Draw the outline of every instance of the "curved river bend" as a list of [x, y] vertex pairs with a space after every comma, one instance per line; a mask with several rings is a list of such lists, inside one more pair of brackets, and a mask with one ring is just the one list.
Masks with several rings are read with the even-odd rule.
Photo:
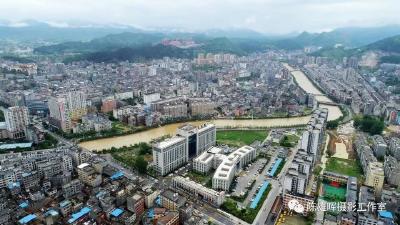
[[[112, 147], [119, 147], [133, 145], [142, 142], [149, 142], [154, 139], [167, 135], [174, 135], [178, 127], [185, 123], [176, 123], [133, 134], [128, 135], [83, 142], [79, 144], [82, 147], [93, 151], [111, 148]], [[307, 124], [311, 116], [300, 116], [302, 117], [280, 118], [245, 120], [221, 119], [190, 122], [192, 124], [196, 126], [208, 122], [214, 123], [217, 128], [257, 128], [280, 127], [285, 127], [303, 125]], [[322, 96], [317, 96], [317, 101], [332, 101], [322, 94], [311, 82], [304, 73], [295, 70], [287, 64], [283, 65], [289, 69], [299, 85], [304, 90], [308, 93], [311, 93]], [[339, 118], [342, 114], [338, 106], [322, 105], [319, 106], [329, 109], [328, 120], [333, 120]]]

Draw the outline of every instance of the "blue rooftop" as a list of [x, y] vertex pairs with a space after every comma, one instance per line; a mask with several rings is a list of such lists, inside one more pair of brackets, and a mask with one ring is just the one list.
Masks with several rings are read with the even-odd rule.
[[123, 212], [123, 210], [119, 208], [115, 208], [117, 209], [114, 209], [111, 213], [112, 216], [116, 217], [120, 216]]
[[119, 171], [115, 173], [110, 177], [110, 179], [115, 180], [120, 178], [125, 175], [123, 173], [122, 171]]
[[28, 202], [26, 201], [19, 204], [20, 209], [21, 208], [27, 208], [28, 206]]
[[260, 200], [267, 188], [269, 184], [269, 182], [268, 181], [264, 181], [263, 185], [262, 186], [258, 192], [256, 196], [250, 206], [251, 209], [255, 209], [257, 206]]
[[18, 182], [11, 182], [13, 183], [8, 183], [8, 185], [7, 185], [9, 189], [19, 188], [20, 187], [20, 183]]
[[82, 217], [87, 214], [91, 211], [91, 208], [87, 207], [83, 207], [85, 208], [82, 208], [79, 212], [72, 214], [71, 218], [68, 221], [69, 224], [73, 223]]
[[282, 161], [282, 158], [277, 158], [277, 159], [274, 164], [273, 164], [270, 172], [267, 172], [267, 175], [272, 176], [274, 176], [278, 168]]
[[26, 216], [19, 220], [19, 223], [22, 224], [26, 224], [37, 218], [38, 217], [34, 214], [30, 214]]
[[154, 218], [154, 208], [152, 208], [148, 210], [147, 217], [150, 218]]
[[32, 147], [32, 143], [16, 143], [14, 144], [6, 144], [0, 145], [0, 150], [6, 150], [18, 148], [28, 148]]
[[391, 212], [387, 211], [379, 211], [379, 216], [384, 218], [393, 219], [393, 216]]

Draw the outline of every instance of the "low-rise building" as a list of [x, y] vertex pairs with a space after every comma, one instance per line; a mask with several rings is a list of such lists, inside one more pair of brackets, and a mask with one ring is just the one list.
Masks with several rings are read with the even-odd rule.
[[376, 197], [380, 197], [382, 189], [384, 182], [384, 173], [383, 164], [379, 162], [373, 162], [368, 165], [367, 173], [366, 171], [366, 176], [365, 185], [369, 186], [374, 188]]
[[381, 135], [375, 135], [372, 137], [373, 141], [373, 150], [376, 157], [381, 158], [379, 157], [384, 157], [386, 155], [387, 145], [385, 141]]
[[[357, 224], [362, 225], [382, 225], [386, 224], [382, 221], [379, 221], [376, 215], [376, 211], [365, 210], [367, 211], [358, 211], [358, 220]], [[365, 186], [361, 186], [359, 191], [359, 195], [358, 199], [359, 199], [358, 203], [361, 204], [367, 205], [371, 202], [375, 202], [374, 189], [375, 188]]]
[[400, 160], [400, 139], [396, 137], [392, 137], [390, 140], [389, 147], [389, 153], [393, 156], [398, 160]]
[[201, 173], [207, 173], [213, 168], [215, 157], [216, 155], [221, 153], [222, 151], [222, 149], [215, 147], [213, 147], [208, 150], [202, 153], [197, 157], [194, 159], [193, 160], [193, 170], [198, 172]]
[[201, 198], [202, 200], [207, 202], [218, 207], [223, 204], [225, 197], [224, 192], [218, 192], [212, 189], [207, 188], [198, 183], [197, 183], [193, 181], [188, 178], [186, 178], [179, 176], [175, 176], [172, 180], [174, 188], [185, 191], [191, 195], [194, 195], [195, 198]]
[[80, 193], [83, 187], [83, 185], [79, 179], [76, 179], [62, 186], [62, 191], [64, 198], [69, 199], [67, 198], [71, 198], [70, 197]]
[[132, 196], [127, 198], [127, 209], [130, 211], [135, 213], [136, 217], [139, 217], [144, 213], [145, 209], [145, 200], [143, 196], [139, 194], [135, 194]]
[[399, 186], [400, 184], [400, 166], [398, 162], [395, 157], [390, 156], [386, 156], [385, 158], [384, 165], [384, 172], [387, 183], [388, 183], [391, 185]]
[[225, 190], [225, 191], [229, 190], [232, 181], [236, 173], [238, 172], [246, 165], [256, 158], [256, 150], [249, 146], [244, 146], [229, 154], [227, 158], [226, 156], [216, 170], [212, 179], [212, 185], [213, 189], [220, 190]]
[[161, 193], [161, 203], [162, 207], [163, 207], [170, 210], [177, 210], [185, 205], [186, 201], [186, 198], [182, 196], [181, 196], [177, 193], [170, 190], [166, 190]]
[[87, 163], [82, 163], [84, 164], [79, 165], [77, 169], [78, 174], [79, 178], [83, 183], [92, 187], [96, 187], [100, 185], [102, 181], [102, 175], [98, 173], [97, 172], [94, 167]]

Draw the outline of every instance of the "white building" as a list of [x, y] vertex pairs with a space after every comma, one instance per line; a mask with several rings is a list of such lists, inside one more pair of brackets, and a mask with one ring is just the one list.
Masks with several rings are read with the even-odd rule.
[[177, 136], [170, 139], [165, 140], [154, 145], [153, 148], [153, 160], [156, 170], [160, 175], [164, 176], [185, 164], [188, 160], [186, 138]]
[[214, 124], [205, 124], [199, 127], [198, 126], [197, 137], [197, 155], [205, 151], [216, 144], [216, 128]]
[[213, 189], [222, 190], [228, 190], [234, 177], [236, 173], [240, 171], [243, 167], [256, 158], [256, 149], [249, 146], [243, 146], [235, 151], [228, 155], [228, 157], [224, 158], [222, 162], [218, 167], [213, 177], [212, 181], [212, 185]]
[[187, 148], [189, 158], [191, 158], [199, 155], [203, 152], [209, 149], [216, 144], [216, 128], [214, 124], [205, 124], [198, 127], [195, 127], [189, 124], [185, 124], [177, 129], [177, 135], [180, 136], [185, 137], [187, 144]]
[[207, 188], [193, 181], [188, 178], [186, 178], [179, 176], [177, 176], [173, 178], [173, 187], [179, 189], [183, 190], [189, 193], [189, 194], [193, 194], [196, 197], [201, 197], [203, 201], [205, 201], [210, 203], [216, 206], [219, 206], [223, 204], [225, 197], [225, 193], [221, 191], [222, 192], [218, 192], [212, 189]]
[[158, 92], [155, 93], [143, 94], [143, 100], [144, 104], [148, 105], [149, 104], [156, 101], [160, 100], [160, 93], [156, 93]]
[[232, 181], [236, 173], [236, 172], [240, 170], [240, 158], [237, 154], [236, 156], [227, 157], [219, 166], [216, 171], [212, 179], [212, 188], [218, 190], [223, 190], [228, 191]]
[[13, 106], [15, 107], [10, 107], [4, 111], [5, 122], [6, 124], [6, 129], [9, 137], [13, 139], [25, 138], [26, 136], [26, 128], [29, 124], [28, 110], [27, 107], [17, 106]]
[[216, 147], [212, 147], [212, 148], [202, 153], [197, 157], [193, 160], [193, 170], [202, 173], [208, 173], [214, 166], [212, 165], [215, 165], [214, 160], [216, 160], [216, 155], [222, 152], [222, 149]]

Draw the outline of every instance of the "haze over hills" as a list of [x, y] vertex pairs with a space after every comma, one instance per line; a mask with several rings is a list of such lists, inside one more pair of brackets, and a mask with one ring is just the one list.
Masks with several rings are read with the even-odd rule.
[[261, 33], [250, 29], [236, 28], [211, 29], [207, 30], [189, 31], [174, 29], [141, 29], [133, 26], [113, 24], [111, 25], [98, 25], [79, 23], [71, 25], [66, 23], [54, 24], [54, 23], [35, 21], [23, 21], [18, 23], [0, 22], [0, 39], [27, 40], [31, 41], [36, 40], [41, 40], [57, 42], [78, 41], [89, 41], [96, 38], [100, 38], [109, 34], [115, 34], [128, 32], [135, 33], [141, 33], [162, 34], [168, 37], [178, 36], [197, 36], [202, 35], [210, 38], [221, 37], [240, 39], [261, 39], [277, 45], [283, 44], [283, 42], [291, 42], [286, 45], [299, 48], [305, 45], [318, 45], [324, 47], [340, 43], [346, 46], [353, 47], [361, 46], [388, 37], [400, 34], [400, 25], [361, 28], [359, 27], [348, 27], [335, 29], [329, 32], [313, 33], [305, 31], [297, 35], [293, 33], [276, 35], [278, 34], [273, 34]]
[[378, 51], [386, 54], [386, 56], [381, 57], [381, 62], [393, 62], [400, 63], [400, 58], [396, 55], [400, 54], [400, 35], [396, 35], [391, 37], [385, 38], [369, 44], [362, 46], [354, 48], [334, 47], [327, 47], [313, 53], [311, 55], [317, 56], [321, 56], [335, 58], [340, 58], [360, 55], [366, 52], [371, 51]]
[[47, 23], [35, 21], [26, 21], [14, 24], [4, 23], [4, 22], [0, 24], [0, 40], [29, 41], [45, 41], [58, 43], [62, 42], [71, 41], [88, 41], [97, 38], [102, 37], [109, 34], [115, 34], [125, 32], [143, 32], [143, 31], [133, 27], [121, 26], [90, 26], [92, 25], [82, 26], [64, 27], [61, 24], [56, 26], [47, 24]]
[[[186, 32], [174, 30], [166, 31], [146, 30], [128, 26], [87, 26], [83, 25], [62, 27], [42, 22], [29, 21], [22, 24], [6, 24], [0, 25], [0, 40], [33, 41], [38, 40], [56, 43], [35, 48], [35, 54], [56, 54], [73, 53], [79, 55], [79, 59], [86, 58], [96, 61], [101, 60], [128, 60], [153, 57], [157, 58], [166, 56], [177, 57], [192, 57], [199, 52], [225, 52], [240, 55], [267, 49], [267, 48], [292, 50], [301, 49], [307, 46], [317, 46], [323, 49], [312, 54], [317, 56], [340, 57], [352, 55], [369, 50], [367, 49], [398, 52], [397, 48], [391, 49], [397, 44], [395, 35], [400, 35], [400, 25], [364, 28], [356, 27], [339, 28], [329, 32], [314, 33], [304, 32], [297, 35], [290, 34], [278, 36], [270, 34], [265, 34], [248, 29], [233, 28], [229, 29], [214, 29], [198, 32]], [[171, 46], [165, 46], [159, 43], [167, 39], [190, 39], [199, 45], [193, 48], [182, 49]], [[333, 47], [337, 45], [343, 46], [341, 48]], [[123, 53], [120, 58], [117, 53]]]

